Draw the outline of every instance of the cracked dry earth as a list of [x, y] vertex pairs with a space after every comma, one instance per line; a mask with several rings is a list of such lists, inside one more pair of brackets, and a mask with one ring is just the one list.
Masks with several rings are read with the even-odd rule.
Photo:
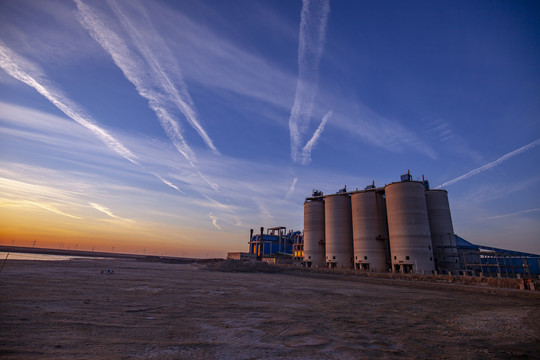
[[[470, 292], [418, 288], [381, 283], [349, 281], [339, 276], [319, 277], [300, 272], [263, 273], [251, 272], [236, 273], [206, 270], [203, 265], [154, 263], [96, 259], [57, 262], [8, 260], [0, 276], [0, 358], [5, 359], [361, 359], [483, 359], [540, 358], [540, 296], [499, 296]], [[114, 275], [101, 274], [101, 269], [115, 269]]]

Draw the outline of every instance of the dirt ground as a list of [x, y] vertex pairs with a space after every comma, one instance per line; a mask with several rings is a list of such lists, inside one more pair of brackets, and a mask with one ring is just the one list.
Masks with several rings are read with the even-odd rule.
[[[499, 296], [448, 289], [429, 289], [395, 285], [389, 282], [350, 281], [340, 276], [322, 276], [301, 272], [280, 272], [274, 273], [210, 271], [205, 265], [148, 263], [138, 261], [93, 259], [55, 262], [8, 260], [0, 275], [0, 358], [5, 359], [369, 359], [479, 359], [540, 358], [540, 296]], [[101, 272], [108, 269], [115, 270], [112, 275]]]

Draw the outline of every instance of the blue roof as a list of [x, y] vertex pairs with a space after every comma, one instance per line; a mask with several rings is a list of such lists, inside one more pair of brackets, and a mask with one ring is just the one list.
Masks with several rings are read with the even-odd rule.
[[520, 256], [527, 257], [540, 257], [540, 255], [536, 254], [521, 252], [503, 249], [492, 247], [480, 245], [476, 245], [471, 243], [457, 235], [455, 235], [456, 241], [457, 241], [457, 245], [459, 249], [477, 250], [484, 250], [495, 251], [500, 253], [504, 253], [510, 255]]
[[473, 244], [467, 241], [461, 237], [457, 235], [454, 235], [457, 243], [458, 248], [462, 249], [479, 250], [479, 246]]

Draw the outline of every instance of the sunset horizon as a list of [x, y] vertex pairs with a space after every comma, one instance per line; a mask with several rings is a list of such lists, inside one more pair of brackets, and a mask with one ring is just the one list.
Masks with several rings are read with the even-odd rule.
[[352, 189], [396, 183], [409, 170], [415, 181], [425, 177], [433, 188], [447, 189], [455, 234], [475, 244], [540, 254], [540, 85], [539, 6], [537, 2], [451, 2], [225, 1], [49, 1], [2, 1], [0, 11], [0, 244], [192, 257], [225, 257], [229, 251], [248, 251], [249, 230], [278, 226], [303, 231], [303, 202], [316, 189], [330, 195], [345, 187]]

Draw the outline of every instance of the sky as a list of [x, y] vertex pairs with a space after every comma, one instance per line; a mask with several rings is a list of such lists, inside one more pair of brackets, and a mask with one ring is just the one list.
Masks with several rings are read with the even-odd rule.
[[432, 186], [448, 190], [455, 232], [472, 243], [540, 254], [540, 29], [540, 4], [536, 1], [317, 1], [259, 0], [179, 1], [1, 0], [0, 5], [0, 244], [199, 257], [224, 257], [228, 251], [247, 251], [250, 228], [281, 226], [302, 231], [304, 201], [316, 188], [329, 195], [346, 186], [350, 190], [393, 183], [409, 170], [415, 180], [424, 175]]

